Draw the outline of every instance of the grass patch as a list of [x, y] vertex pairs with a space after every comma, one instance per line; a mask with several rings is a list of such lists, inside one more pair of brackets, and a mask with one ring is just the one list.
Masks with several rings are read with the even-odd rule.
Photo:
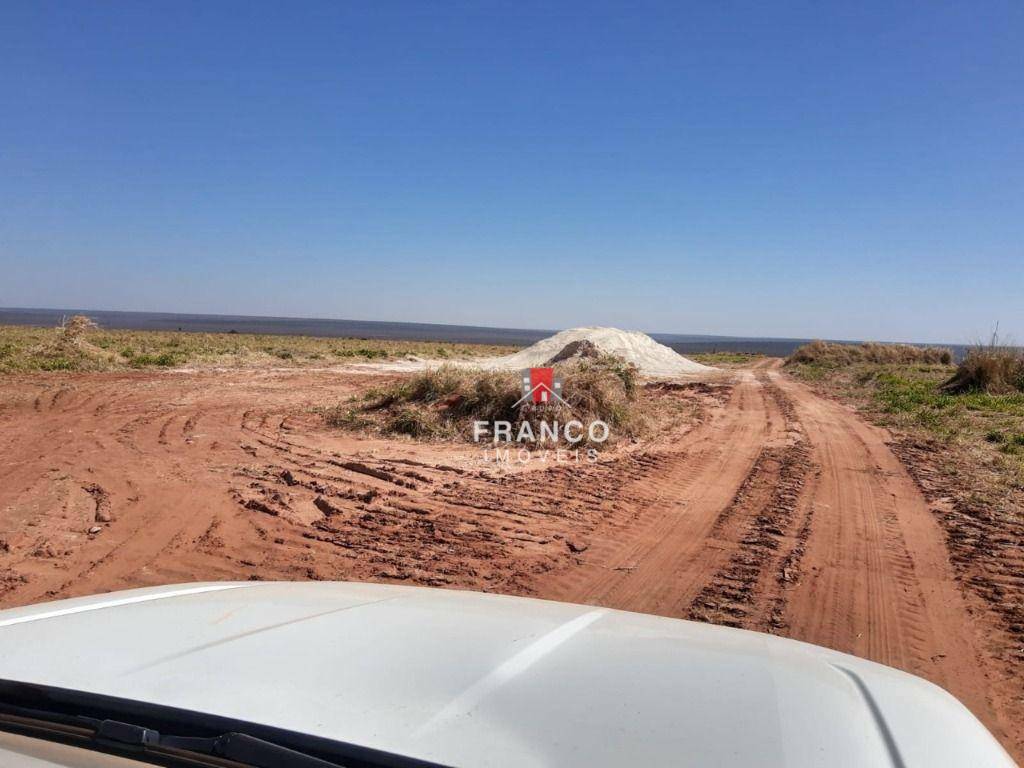
[[[473, 421], [510, 422], [513, 441], [525, 425], [536, 438], [541, 434], [541, 422], [564, 424], [574, 419], [585, 425], [596, 419], [609, 425], [611, 436], [607, 442], [591, 441], [584, 428], [578, 447], [601, 448], [619, 439], [636, 436], [644, 429], [643, 400], [636, 369], [613, 355], [598, 358], [579, 360], [556, 367], [564, 383], [563, 395], [568, 405], [556, 403], [547, 405], [521, 404], [521, 379], [517, 372], [484, 371], [446, 365], [412, 375], [388, 387], [367, 392], [361, 399], [323, 409], [319, 412], [329, 426], [361, 429], [370, 427], [383, 434], [398, 434], [420, 439], [430, 438], [469, 441], [473, 440]], [[557, 440], [549, 441], [547, 447], [566, 444], [564, 432], [560, 432]]]
[[719, 351], [720, 352], [699, 353], [685, 355], [694, 361], [713, 366], [734, 364], [739, 365], [745, 364], [765, 357], [764, 353], [751, 353], [741, 352]]
[[867, 342], [856, 344], [845, 344], [816, 340], [797, 348], [786, 360], [786, 365], [801, 364], [810, 364], [831, 368], [847, 366], [859, 363], [888, 364], [929, 364], [950, 365], [953, 360], [952, 352], [948, 348], [919, 346], [893, 343]]
[[367, 360], [385, 359], [391, 356], [387, 349], [367, 347], [364, 346], [353, 349], [349, 348], [337, 348], [332, 351], [335, 356], [343, 358], [363, 358]]
[[153, 366], [162, 367], [171, 367], [177, 365], [179, 361], [176, 355], [170, 352], [164, 352], [157, 354], [151, 354], [145, 353], [134, 355], [129, 359], [128, 364], [133, 368], [141, 368]]
[[361, 414], [360, 410], [350, 405], [336, 405], [317, 409], [327, 426], [352, 430], [361, 429], [372, 426], [373, 422]]
[[96, 328], [86, 319], [66, 328], [45, 328], [26, 326], [0, 326], [0, 373], [43, 371], [95, 371], [137, 368], [162, 368], [181, 365], [191, 366], [242, 367], [323, 365], [325, 360], [332, 363], [375, 361], [413, 357], [434, 358], [442, 349], [451, 360], [508, 354], [515, 350], [511, 347], [446, 343], [439, 347], [438, 342], [397, 341], [246, 334], [115, 330]]
[[51, 358], [41, 359], [38, 364], [41, 371], [66, 371], [75, 370], [77, 366], [75, 362], [66, 358], [57, 357], [59, 358]]

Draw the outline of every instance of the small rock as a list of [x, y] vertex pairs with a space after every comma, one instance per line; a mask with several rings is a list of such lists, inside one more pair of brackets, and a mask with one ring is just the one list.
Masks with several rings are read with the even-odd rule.
[[566, 544], [569, 550], [574, 553], [579, 553], [584, 551], [588, 549], [588, 544], [581, 544], [577, 542], [567, 539]]
[[92, 535], [96, 534], [102, 531], [102, 527], [100, 526], [93, 526], [88, 529], [88, 534]]

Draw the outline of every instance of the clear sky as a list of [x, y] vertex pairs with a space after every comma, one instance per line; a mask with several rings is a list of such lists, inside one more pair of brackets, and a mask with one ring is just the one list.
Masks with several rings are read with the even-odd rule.
[[1024, 341], [1024, 2], [1002, 2], [560, 2], [289, 2], [5, 2], [0, 7], [0, 305], [309, 316], [548, 328], [597, 323], [659, 332], [942, 341], [971, 340], [996, 324]]

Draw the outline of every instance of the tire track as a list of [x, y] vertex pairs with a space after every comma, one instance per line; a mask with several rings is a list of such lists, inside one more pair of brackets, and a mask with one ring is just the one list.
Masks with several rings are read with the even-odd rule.
[[[614, 520], [589, 543], [590, 550], [579, 566], [535, 585], [536, 592], [543, 596], [675, 616], [685, 616], [693, 599], [728, 552], [708, 544], [715, 527], [742, 485], [754, 471], [764, 441], [780, 437], [783, 420], [777, 403], [766, 395], [762, 383], [749, 373], [737, 384], [726, 406], [705, 424], [688, 435], [666, 458], [662, 470], [650, 481], [643, 481], [641, 498], [649, 499], [632, 503], [622, 520]], [[630, 485], [623, 496], [630, 498], [636, 485]]]
[[810, 517], [800, 499], [806, 478], [813, 468], [808, 445], [801, 432], [792, 404], [779, 388], [762, 376], [760, 381], [785, 418], [786, 433], [792, 436], [787, 444], [763, 449], [752, 471], [716, 524], [716, 532], [723, 536], [726, 522], [742, 519], [742, 523], [732, 526], [738, 537], [730, 543], [733, 549], [731, 556], [690, 605], [689, 615], [691, 619], [730, 626], [777, 632], [785, 627], [786, 586], [798, 578], [804, 542], [810, 531]]
[[814, 395], [808, 388], [772, 372], [773, 379], [792, 400], [821, 473], [808, 489], [808, 512], [813, 515], [806, 537], [800, 579], [789, 591], [782, 618], [787, 635], [916, 673], [950, 690], [1005, 742], [1012, 729], [1005, 717], [1007, 705], [985, 679], [999, 674], [997, 662], [983, 652], [983, 644], [969, 622], [970, 611], [953, 575], [943, 535], [923, 496], [887, 444], [887, 432], [870, 426], [845, 407]]

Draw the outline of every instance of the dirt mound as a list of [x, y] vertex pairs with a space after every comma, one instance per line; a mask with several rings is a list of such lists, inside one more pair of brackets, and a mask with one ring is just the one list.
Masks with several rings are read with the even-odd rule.
[[[590, 357], [591, 348], [596, 355], [613, 355], [636, 367], [641, 375], [656, 377], [668, 377], [711, 372], [715, 369], [690, 360], [664, 345], [658, 343], [642, 332], [600, 327], [583, 327], [562, 331], [512, 355], [482, 360], [478, 363], [481, 367], [497, 370], [513, 370], [548, 365], [564, 354], [572, 346], [569, 356]], [[582, 349], [588, 349], [588, 354], [582, 354]]]

